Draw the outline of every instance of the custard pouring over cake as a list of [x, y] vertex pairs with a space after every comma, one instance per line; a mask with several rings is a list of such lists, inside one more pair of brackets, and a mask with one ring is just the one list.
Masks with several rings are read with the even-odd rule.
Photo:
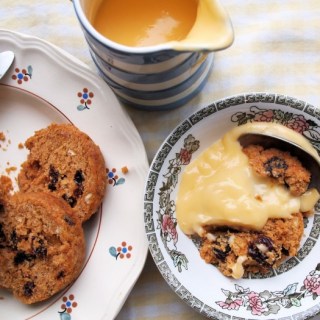
[[196, 235], [202, 238], [200, 254], [206, 261], [217, 265], [224, 274], [236, 278], [242, 277], [245, 270], [255, 272], [264, 272], [270, 267], [277, 266], [285, 256], [291, 256], [296, 254], [303, 232], [302, 214], [310, 214], [319, 198], [319, 192], [315, 189], [308, 190], [308, 185], [310, 181], [310, 173], [297, 158], [284, 151], [275, 148], [265, 149], [261, 146], [253, 145], [243, 148], [237, 139], [244, 133], [265, 131], [285, 137], [311, 152], [317, 158], [317, 153], [308, 141], [298, 133], [279, 124], [269, 123], [250, 123], [235, 128], [228, 132], [218, 141], [208, 148], [186, 167], [181, 179], [176, 202], [176, 213], [178, 224], [182, 231], [190, 236]]

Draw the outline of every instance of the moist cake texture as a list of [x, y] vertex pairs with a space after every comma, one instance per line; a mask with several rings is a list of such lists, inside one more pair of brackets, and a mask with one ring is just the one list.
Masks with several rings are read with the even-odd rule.
[[[205, 232], [200, 242], [200, 256], [208, 263], [215, 265], [224, 275], [236, 278], [241, 278], [245, 272], [259, 273], [266, 273], [272, 268], [276, 268], [286, 258], [296, 255], [298, 250], [303, 233], [304, 227], [303, 219], [304, 213], [296, 212], [289, 218], [269, 218], [267, 222], [261, 230], [237, 230], [233, 228], [224, 227], [204, 226]], [[310, 181], [310, 173], [304, 168], [299, 160], [288, 153], [274, 148], [270, 149], [265, 149], [261, 146], [255, 145], [250, 145], [242, 150], [248, 156], [249, 162], [256, 173], [269, 179], [273, 179], [275, 183], [279, 183], [285, 185], [293, 195], [298, 196], [306, 192]]]
[[255, 273], [259, 272], [264, 273], [268, 272], [272, 267], [275, 268], [288, 256], [295, 256], [297, 252], [303, 232], [303, 217], [301, 213], [292, 214], [292, 219], [269, 219], [263, 229], [258, 232], [238, 231], [229, 229], [225, 230], [215, 230], [208, 232], [202, 244], [200, 251], [201, 257], [208, 263], [215, 264], [224, 275], [236, 278], [242, 277], [245, 271]]
[[0, 287], [7, 289], [12, 292], [17, 299], [26, 304], [33, 304], [49, 298], [72, 283], [78, 276], [82, 269], [85, 257], [85, 241], [83, 227], [83, 223], [95, 213], [102, 202], [106, 187], [106, 175], [104, 158], [98, 146], [91, 140], [89, 136], [70, 124], [52, 124], [46, 128], [38, 131], [26, 141], [25, 146], [30, 150], [27, 159], [22, 165], [18, 178], [19, 191], [15, 192], [10, 178], [6, 176], [0, 176]]
[[103, 156], [98, 146], [93, 142], [89, 136], [70, 124], [52, 124], [46, 128], [35, 132], [35, 134], [26, 141], [25, 145], [30, 151], [27, 159], [22, 165], [21, 171], [18, 176], [18, 184], [21, 192], [46, 192], [63, 199], [76, 213], [80, 220], [85, 221], [89, 219], [98, 209], [104, 196], [106, 188], [106, 181], [105, 164]]
[[38, 302], [47, 299], [74, 281], [79, 274], [83, 265], [85, 254], [85, 241], [82, 226], [74, 211], [62, 200], [50, 194], [41, 192], [19, 193], [2, 198], [0, 216], [0, 286], [10, 290], [17, 299], [26, 304]]
[[285, 152], [274, 148], [264, 150], [262, 146], [252, 145], [243, 149], [243, 152], [248, 156], [250, 164], [258, 174], [264, 177], [272, 177], [279, 183], [288, 186], [291, 193], [296, 196], [299, 196], [306, 192], [311, 178], [310, 172], [302, 166], [301, 162], [295, 157], [291, 156], [289, 152]]

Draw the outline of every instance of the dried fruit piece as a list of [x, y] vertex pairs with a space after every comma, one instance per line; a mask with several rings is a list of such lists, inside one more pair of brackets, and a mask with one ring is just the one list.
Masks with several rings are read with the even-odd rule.
[[268, 251], [270, 251], [274, 250], [273, 243], [272, 245], [272, 241], [269, 237], [261, 235], [255, 241], [250, 243], [248, 248], [248, 252], [249, 256], [259, 263], [263, 265], [271, 266], [268, 260], [268, 254], [267, 256]]
[[69, 196], [65, 194], [61, 197], [71, 206], [69, 207], [74, 208], [77, 203], [77, 200], [72, 196], [69, 197]]
[[222, 250], [217, 248], [213, 248], [214, 253], [217, 259], [218, 259], [224, 262], [225, 261], [227, 256], [230, 253], [231, 249], [231, 248], [228, 244], [225, 249], [226, 250]]
[[56, 186], [58, 182], [59, 177], [59, 173], [55, 168], [54, 166], [50, 165], [49, 173], [49, 177], [50, 181], [48, 185], [48, 190], [49, 188], [52, 192], [53, 191], [57, 190], [57, 186]]
[[74, 176], [74, 180], [76, 184], [80, 185], [81, 184], [85, 181], [85, 178], [81, 169], [79, 170], [77, 170]]
[[288, 166], [285, 160], [280, 158], [276, 156], [273, 157], [269, 159], [264, 163], [264, 167], [267, 174], [272, 177], [277, 178], [277, 179], [280, 178], [284, 179], [285, 175], [285, 172], [288, 168]]
[[23, 294], [27, 297], [31, 297], [33, 294], [33, 290], [35, 287], [35, 286], [34, 282], [30, 281], [26, 282], [23, 288]]

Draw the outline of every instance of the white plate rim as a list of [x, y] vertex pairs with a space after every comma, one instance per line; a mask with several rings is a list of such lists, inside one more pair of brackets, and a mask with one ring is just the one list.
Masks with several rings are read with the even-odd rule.
[[[102, 279], [101, 293], [108, 292], [109, 298], [94, 311], [98, 318], [109, 319], [115, 317], [126, 300], [144, 266], [148, 250], [143, 227], [143, 189], [147, 172], [149, 167], [145, 148], [139, 133], [125, 110], [120, 104], [107, 84], [78, 59], [52, 44], [36, 37], [0, 28], [0, 50], [13, 50], [16, 55], [15, 59], [7, 74], [0, 81], [0, 87], [23, 91], [27, 94], [35, 95], [52, 105], [74, 124], [90, 135], [100, 147], [106, 159], [107, 164], [118, 165], [117, 169], [121, 176], [121, 165], [127, 165], [129, 172], [125, 177], [127, 181], [121, 185], [117, 185], [118, 191], [122, 186], [121, 196], [129, 197], [134, 188], [141, 191], [141, 198], [133, 199], [130, 211], [125, 207], [120, 214], [121, 218], [128, 217], [128, 219], [122, 219], [124, 230], [130, 229], [129, 224], [134, 228], [125, 235], [136, 242], [132, 252], [131, 259], [127, 259], [127, 263], [119, 268], [120, 263], [114, 264], [115, 259], [106, 247], [106, 259], [108, 265]], [[34, 56], [31, 65], [34, 69], [44, 67], [37, 64], [40, 59], [47, 59], [51, 63], [45, 66], [49, 73], [57, 73], [56, 78], [72, 79], [79, 88], [81, 94], [83, 87], [90, 87], [94, 93], [92, 110], [81, 110], [82, 102], [69, 108], [61, 102], [71, 99], [63, 89], [63, 84], [57, 82], [60, 91], [58, 95], [47, 89], [45, 79], [42, 83], [34, 77], [30, 77], [28, 83], [19, 84], [11, 77], [16, 73], [15, 68], [24, 68], [30, 61], [25, 61], [25, 55], [29, 58]], [[107, 194], [98, 219], [102, 229], [106, 220], [111, 219], [106, 216], [108, 212], [117, 210], [114, 206], [115, 200], [109, 200]], [[119, 245], [119, 235], [116, 230], [110, 233], [107, 238], [103, 238], [106, 243], [115, 246]], [[39, 316], [32, 312], [28, 315], [15, 314], [15, 318], [50, 319], [45, 310]], [[106, 141], [102, 136], [111, 133], [115, 136], [119, 136], [119, 140]], [[108, 278], [119, 276], [119, 282], [110, 284], [108, 289]], [[98, 244], [94, 249], [93, 254], [100, 250], [99, 241], [103, 233], [100, 229]], [[131, 152], [127, 159], [119, 159], [127, 151]], [[49, 308], [57, 315], [57, 311], [53, 302]], [[77, 282], [83, 281], [81, 277], [89, 267], [85, 267]], [[107, 193], [112, 193], [115, 188], [107, 187]], [[5, 300], [0, 300], [0, 304], [3, 304], [5, 309]], [[95, 120], [95, 125], [88, 125]], [[66, 294], [67, 290], [59, 295]], [[113, 220], [106, 223], [112, 224]], [[109, 112], [105, 111], [109, 107]]]

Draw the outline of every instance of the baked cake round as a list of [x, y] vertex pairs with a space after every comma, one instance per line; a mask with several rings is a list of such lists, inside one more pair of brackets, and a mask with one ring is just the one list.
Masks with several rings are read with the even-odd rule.
[[17, 193], [10, 197], [6, 202], [2, 203], [0, 215], [0, 286], [10, 290], [17, 299], [26, 304], [30, 304], [47, 299], [74, 281], [81, 271], [85, 256], [85, 241], [82, 226], [72, 209], [61, 199], [47, 193], [33, 193]]
[[[259, 273], [266, 273], [272, 268], [276, 267], [288, 257], [296, 256], [304, 230], [303, 215], [302, 212], [293, 213], [290, 218], [269, 218], [264, 226], [261, 230], [237, 230], [227, 227], [204, 226], [205, 234], [200, 240], [200, 256], [208, 263], [215, 265], [224, 275], [236, 278], [241, 278], [245, 272]], [[303, 167], [300, 161], [288, 153], [274, 148], [266, 149], [258, 145], [251, 145], [243, 148], [243, 152], [248, 156], [249, 163], [256, 173], [269, 179], [273, 179], [275, 183], [284, 184], [294, 196], [299, 196], [307, 191], [311, 176], [309, 171]]]
[[26, 141], [25, 145], [30, 151], [27, 159], [22, 165], [21, 171], [18, 176], [18, 184], [22, 192], [46, 192], [51, 193], [58, 197], [63, 199], [77, 214], [82, 221], [88, 220], [98, 209], [104, 196], [106, 187], [106, 170], [103, 156], [99, 148], [88, 135], [82, 132], [74, 126], [70, 124], [52, 124], [46, 128], [35, 132], [35, 134]]

